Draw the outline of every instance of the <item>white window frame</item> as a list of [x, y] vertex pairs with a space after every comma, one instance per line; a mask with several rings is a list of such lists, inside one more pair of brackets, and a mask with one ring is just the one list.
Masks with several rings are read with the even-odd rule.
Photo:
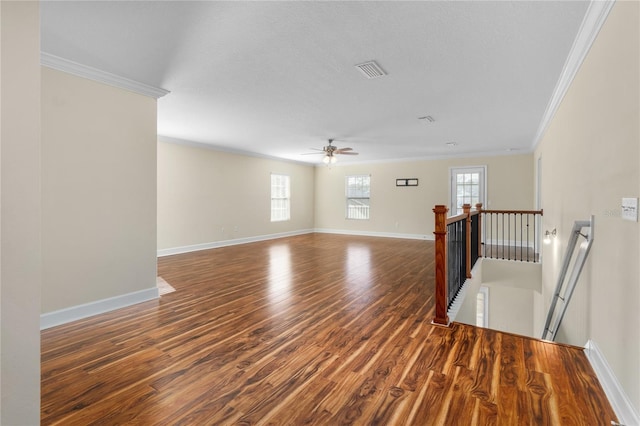
[[[347, 175], [345, 178], [345, 217], [349, 220], [370, 220], [371, 182], [371, 175]], [[368, 188], [369, 186], [368, 196], [349, 196], [351, 195], [349, 191], [351, 179], [361, 179], [365, 177], [368, 181]], [[366, 200], [366, 209], [362, 209], [352, 208], [351, 200]], [[361, 213], [366, 211], [366, 215], [360, 214], [355, 214], [359, 211]]]
[[[449, 168], [449, 192], [450, 196], [449, 205], [449, 216], [454, 216], [462, 213], [462, 210], [458, 211], [456, 204], [458, 198], [457, 193], [458, 186], [456, 180], [458, 174], [469, 173], [480, 173], [479, 192], [478, 202], [482, 203], [484, 208], [488, 208], [486, 200], [487, 200], [487, 165], [477, 166], [453, 167]], [[475, 208], [474, 203], [471, 203], [473, 208]]]
[[476, 326], [485, 328], [489, 328], [489, 288], [486, 286], [480, 286], [479, 290], [476, 296]]
[[[290, 180], [290, 176], [284, 174], [272, 173], [270, 181], [271, 195], [271, 205], [270, 209], [271, 213], [271, 222], [276, 222], [289, 221], [291, 216], [290, 211], [291, 201]], [[284, 192], [279, 190], [284, 189]]]

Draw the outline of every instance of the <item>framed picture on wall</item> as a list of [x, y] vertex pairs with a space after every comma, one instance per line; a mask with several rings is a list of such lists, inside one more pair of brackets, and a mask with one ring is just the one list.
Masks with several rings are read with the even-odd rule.
[[396, 186], [418, 186], [418, 179], [416, 178], [398, 178], [400, 179], [396, 179]]

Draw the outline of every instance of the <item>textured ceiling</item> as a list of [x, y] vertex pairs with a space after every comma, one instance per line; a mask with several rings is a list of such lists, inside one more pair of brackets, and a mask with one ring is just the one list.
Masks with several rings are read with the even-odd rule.
[[[172, 92], [158, 101], [158, 132], [161, 136], [212, 145], [224, 149], [318, 163], [322, 156], [300, 155], [325, 145], [328, 138], [335, 138], [337, 147], [351, 146], [361, 155], [340, 158], [340, 162], [369, 161], [529, 151], [588, 6], [585, 1], [411, 2], [228, 2], [146, 1], [140, 2], [54, 1], [41, 3], [42, 51]], [[368, 80], [353, 66], [374, 59], [389, 75]], [[434, 123], [417, 118], [432, 115]]]

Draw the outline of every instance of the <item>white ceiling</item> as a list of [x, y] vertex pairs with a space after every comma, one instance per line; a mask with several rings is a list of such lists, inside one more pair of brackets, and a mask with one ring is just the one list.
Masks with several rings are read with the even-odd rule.
[[[321, 156], [302, 154], [325, 145], [328, 138], [335, 138], [337, 147], [350, 146], [361, 155], [340, 158], [340, 162], [369, 161], [530, 151], [550, 100], [589, 3], [584, 1], [367, 2], [361, 1], [293, 2], [81, 1], [41, 2], [41, 51], [172, 92], [158, 100], [158, 134], [171, 138], [213, 145], [220, 148], [307, 162], [320, 162]], [[374, 59], [389, 75], [368, 80], [353, 66]], [[429, 115], [436, 119], [432, 124], [417, 118]]]

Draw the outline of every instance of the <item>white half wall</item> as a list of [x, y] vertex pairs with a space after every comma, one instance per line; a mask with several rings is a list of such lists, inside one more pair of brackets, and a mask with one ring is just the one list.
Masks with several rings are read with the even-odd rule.
[[156, 99], [42, 66], [42, 139], [43, 261], [44, 275], [42, 293], [42, 313], [46, 314], [156, 288]]

